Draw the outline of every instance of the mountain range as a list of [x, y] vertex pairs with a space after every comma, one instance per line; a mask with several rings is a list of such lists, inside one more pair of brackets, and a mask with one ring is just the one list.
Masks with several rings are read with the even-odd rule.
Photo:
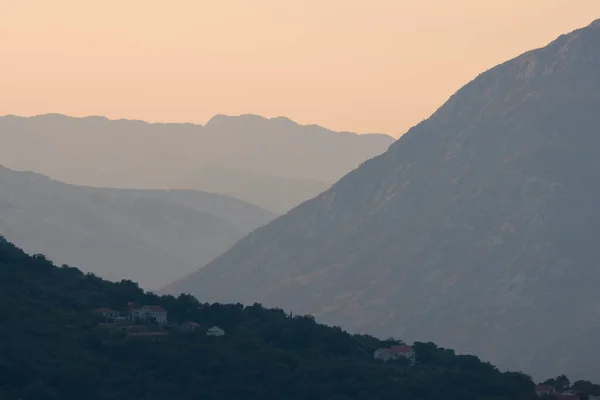
[[279, 214], [324, 191], [339, 178], [366, 160], [384, 152], [395, 139], [383, 134], [358, 135], [346, 132], [334, 132], [316, 125], [303, 126], [283, 117], [268, 119], [254, 115], [231, 116], [217, 115], [205, 125], [152, 123], [130, 120], [109, 120], [103, 117], [71, 118], [57, 113], [27, 118], [10, 116], [0, 117], [0, 162], [8, 168], [34, 171], [71, 184], [101, 187], [144, 189], [192, 189], [232, 196]]
[[113, 189], [84, 187], [65, 184], [36, 173], [15, 171], [0, 166], [0, 233], [26, 250], [43, 254], [62, 264], [76, 265], [83, 270], [111, 280], [132, 279], [138, 281], [147, 289], [156, 289], [195, 270], [198, 266], [208, 262], [226, 250], [247, 233], [273, 219], [276, 215], [252, 205], [226, 196], [194, 191]]
[[429, 118], [411, 129], [385, 152], [343, 177], [328, 190], [255, 231], [199, 271], [165, 288], [168, 293], [190, 292], [208, 301], [257, 302], [315, 316], [319, 320], [358, 332], [434, 341], [462, 352], [475, 353], [501, 367], [529, 371], [539, 378], [564, 373], [599, 380], [600, 288], [600, 214], [597, 209], [600, 190], [600, 19], [587, 27], [561, 36], [546, 47], [526, 53], [487, 71], [463, 87]]

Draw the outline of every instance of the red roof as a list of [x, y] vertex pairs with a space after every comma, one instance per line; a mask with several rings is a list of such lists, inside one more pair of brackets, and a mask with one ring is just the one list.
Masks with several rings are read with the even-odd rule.
[[144, 306], [144, 308], [148, 309], [153, 312], [166, 312], [166, 310], [160, 306]]
[[407, 345], [395, 345], [397, 346], [392, 346], [389, 350], [390, 352], [397, 353], [409, 353], [413, 351], [411, 347]]
[[93, 310], [93, 311], [99, 313], [113, 313], [118, 312], [114, 310], [109, 308], [98, 308]]

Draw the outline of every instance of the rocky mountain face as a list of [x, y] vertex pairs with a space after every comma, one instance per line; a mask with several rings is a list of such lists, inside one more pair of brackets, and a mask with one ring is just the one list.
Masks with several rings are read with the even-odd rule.
[[316, 315], [317, 319], [356, 331], [411, 340], [420, 338], [478, 355], [501, 366], [532, 372], [536, 378], [560, 374], [600, 379], [600, 345], [597, 340], [600, 329], [600, 213], [597, 208], [600, 192], [600, 21], [585, 28], [562, 36], [543, 49], [534, 50], [483, 73], [452, 96], [437, 112], [404, 135], [384, 154], [369, 161], [340, 180], [332, 188], [247, 236], [223, 255], [194, 274], [164, 289], [169, 292], [190, 292], [207, 301], [257, 302]]
[[19, 172], [0, 167], [0, 233], [23, 248], [33, 252], [41, 253], [59, 264], [66, 263], [111, 280], [134, 279], [147, 289], [156, 289], [197, 269], [200, 264], [207, 263], [226, 250], [247, 233], [273, 219], [275, 215], [249, 204], [224, 196], [192, 191], [178, 191], [103, 189], [68, 185], [31, 172]]
[[329, 188], [334, 182], [366, 160], [384, 152], [394, 140], [391, 136], [377, 134], [361, 135], [345, 132], [334, 132], [316, 125], [300, 125], [286, 118], [268, 119], [253, 115], [231, 116], [217, 115], [204, 126], [189, 124], [152, 124], [141, 121], [120, 120], [114, 121], [101, 117], [74, 118], [55, 114], [26, 118], [11, 116], [0, 117], [0, 162], [8, 168], [35, 171], [70, 184], [103, 187], [143, 189], [193, 189], [232, 196], [279, 214], [284, 212]]

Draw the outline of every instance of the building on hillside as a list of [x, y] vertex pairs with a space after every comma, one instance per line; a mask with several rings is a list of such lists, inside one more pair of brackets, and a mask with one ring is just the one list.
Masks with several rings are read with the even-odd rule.
[[115, 319], [119, 317], [120, 315], [118, 311], [108, 308], [98, 308], [93, 310], [94, 313], [101, 315], [106, 318], [111, 319]]
[[387, 361], [399, 359], [404, 358], [414, 361], [415, 357], [414, 351], [411, 346], [405, 345], [398, 345], [388, 348], [383, 348], [377, 349], [374, 353], [374, 358], [380, 360]]
[[151, 318], [155, 319], [159, 324], [166, 324], [168, 321], [167, 314], [167, 310], [166, 310], [160, 306], [152, 306], [145, 305], [140, 308], [135, 308], [130, 310], [130, 318], [133, 320], [147, 320]]
[[189, 321], [191, 322], [186, 322], [180, 325], [179, 329], [183, 332], [193, 332], [197, 330], [200, 326], [199, 324]]
[[218, 327], [216, 326], [214, 326], [209, 329], [208, 329], [206, 334], [209, 336], [219, 336], [217, 337], [223, 336], [225, 335], [225, 331]]
[[537, 385], [535, 389], [536, 393], [539, 397], [551, 395], [554, 395], [556, 392], [554, 388], [554, 387], [546, 385]]

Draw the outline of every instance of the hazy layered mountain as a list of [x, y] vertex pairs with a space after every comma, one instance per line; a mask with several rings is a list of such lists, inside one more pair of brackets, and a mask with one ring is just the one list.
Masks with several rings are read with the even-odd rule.
[[334, 132], [315, 125], [302, 126], [284, 118], [267, 119], [252, 115], [233, 117], [219, 115], [210, 120], [206, 126], [187, 124], [151, 124], [140, 121], [120, 120], [112, 121], [102, 117], [74, 118], [54, 114], [25, 118], [12, 116], [0, 117], [0, 162], [7, 167], [20, 170], [32, 170], [68, 183], [88, 186], [157, 189], [195, 189], [233, 196], [278, 213], [284, 212], [328, 188], [332, 183], [364, 161], [382, 153], [393, 142], [393, 138], [382, 134], [360, 135], [344, 132]]
[[264, 175], [257, 175], [239, 170], [214, 167], [207, 167], [199, 170], [193, 178], [181, 181], [176, 187], [209, 188], [212, 193], [225, 193], [253, 204], [259, 204], [266, 209], [278, 211], [282, 213], [305, 200], [309, 199], [328, 189], [332, 185], [321, 181], [297, 178], [286, 178]]
[[600, 213], [597, 206], [600, 190], [600, 20], [587, 28], [562, 36], [543, 49], [532, 51], [487, 71], [458, 91], [430, 118], [411, 129], [383, 155], [369, 161], [337, 182], [332, 188], [249, 235], [203, 269], [166, 289], [172, 292], [188, 291], [210, 301], [221, 300], [263, 303], [317, 315], [317, 319], [355, 330], [383, 335], [393, 334], [407, 340], [426, 339], [467, 352], [472, 352], [502, 366], [532, 372], [538, 377], [560, 373], [600, 379], [600, 345], [597, 339], [600, 332]]
[[18, 172], [0, 167], [0, 231], [10, 240], [30, 251], [40, 252], [59, 263], [66, 263], [111, 280], [135, 279], [146, 289], [156, 289], [195, 270], [198, 266], [208, 262], [226, 250], [247, 233], [273, 219], [274, 215], [255, 206], [224, 196], [192, 191], [176, 191], [105, 189], [71, 186], [31, 172]]

